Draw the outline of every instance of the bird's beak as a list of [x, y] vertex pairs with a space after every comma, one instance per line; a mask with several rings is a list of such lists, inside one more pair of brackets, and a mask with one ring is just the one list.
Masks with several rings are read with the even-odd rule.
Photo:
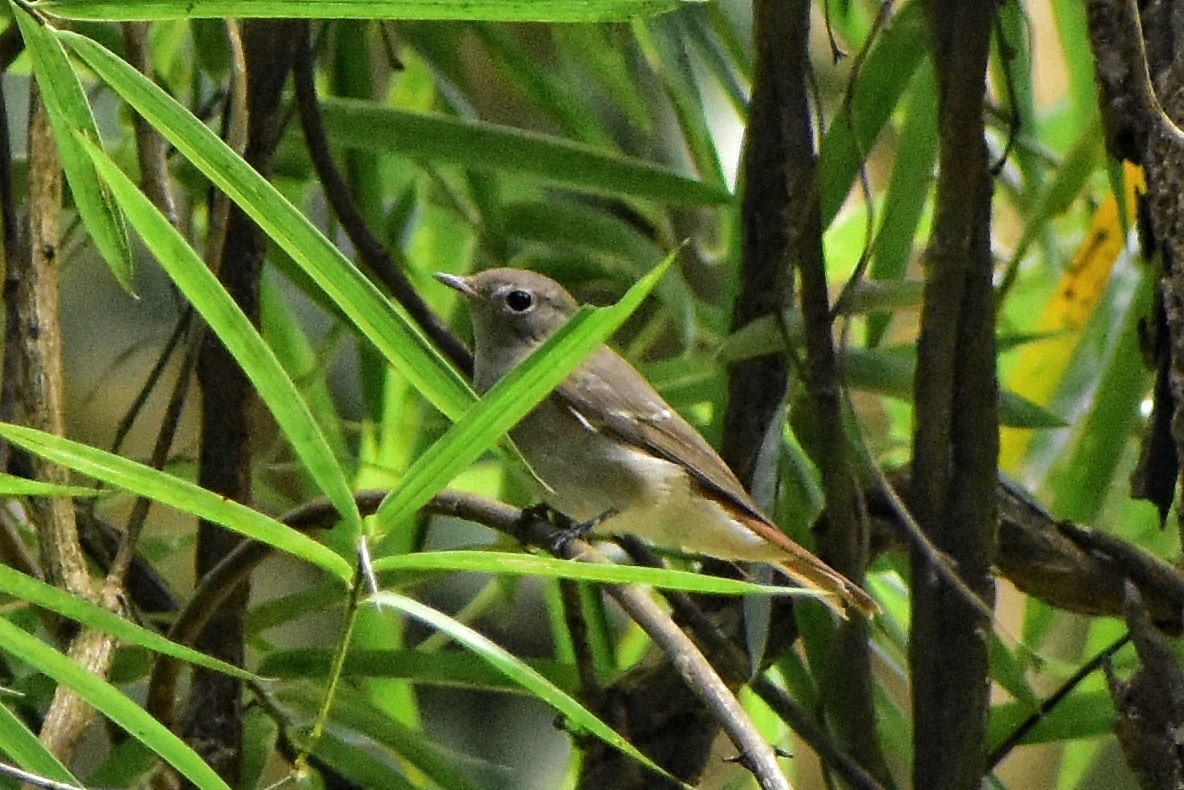
[[437, 272], [434, 276], [439, 281], [449, 287], [457, 291], [467, 298], [471, 298], [476, 296], [476, 292], [467, 278], [461, 276], [441, 272]]

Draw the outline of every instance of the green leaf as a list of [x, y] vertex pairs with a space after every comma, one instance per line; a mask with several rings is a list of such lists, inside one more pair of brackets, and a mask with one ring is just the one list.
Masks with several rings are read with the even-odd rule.
[[654, 288], [676, 258], [673, 252], [665, 261], [640, 280], [613, 306], [602, 308], [584, 307], [525, 361], [504, 377], [437, 441], [415, 461], [396, 487], [391, 490], [375, 514], [380, 536], [397, 520], [414, 514], [457, 474], [474, 461], [515, 425], [572, 372], [593, 351], [606, 341]]
[[[1112, 733], [1117, 715], [1108, 691], [1080, 691], [1068, 695], [1046, 714], [1040, 721], [1022, 740], [1021, 744], [1045, 743], [1093, 737]], [[1011, 702], [991, 707], [988, 743], [999, 744], [1034, 711], [1032, 704], [1021, 702]]]
[[63, 30], [56, 34], [126, 101], [218, 187], [234, 200], [308, 275], [362, 335], [442, 413], [456, 419], [476, 398], [466, 383], [427, 340], [402, 308], [388, 299], [302, 214], [257, 172], [185, 108], [113, 53], [86, 37]]
[[667, 589], [718, 595], [813, 595], [812, 591], [794, 587], [767, 585], [706, 575], [695, 572], [636, 566], [578, 562], [528, 554], [487, 551], [454, 550], [387, 556], [373, 562], [375, 571], [448, 571], [537, 576], [614, 584], [638, 584]]
[[1075, 424], [1075, 439], [1049, 474], [1047, 486], [1052, 496], [1052, 511], [1060, 517], [1084, 523], [1094, 523], [1106, 501], [1115, 474], [1123, 464], [1131, 436], [1141, 427], [1140, 405], [1147, 395], [1153, 375], [1146, 367], [1141, 347], [1146, 316], [1153, 314], [1154, 291], [1158, 286], [1158, 278], [1151, 270], [1143, 269], [1134, 295], [1125, 310], [1117, 315], [1104, 312], [1094, 317], [1105, 321], [1109, 331], [1118, 335], [1117, 342], [1106, 358], [1096, 368], [1097, 388], [1085, 416]]
[[[843, 360], [845, 382], [851, 387], [894, 397], [911, 402], [916, 368], [915, 359], [902, 355], [852, 347], [847, 349]], [[1010, 427], [1040, 429], [1063, 428], [1066, 424], [1064, 420], [1035, 403], [1013, 392], [1002, 389], [999, 393], [999, 419], [1001, 425]]]
[[557, 123], [566, 136], [602, 149], [612, 149], [616, 147], [611, 136], [580, 94], [570, 91], [568, 83], [552, 64], [539, 59], [536, 47], [530, 41], [514, 36], [510, 27], [496, 24], [474, 24], [469, 27], [490, 52], [500, 73], [508, 80], [541, 112], [545, 113]]
[[631, 58], [631, 49], [622, 44], [629, 31], [623, 26], [589, 25], [566, 25], [554, 27], [551, 32], [562, 63], [568, 66], [568, 74], [575, 75], [585, 87], [591, 80], [612, 100], [614, 112], [623, 115], [631, 130], [647, 139], [653, 132], [654, 118], [645, 86], [639, 83]]
[[631, 262], [635, 266], [649, 267], [664, 257], [663, 250], [633, 225], [601, 207], [581, 202], [549, 198], [508, 202], [504, 205], [502, 218], [506, 234], [530, 242], [577, 249], [583, 249]]
[[[331, 713], [332, 729], [343, 735], [355, 734], [345, 740], [356, 744], [358, 735], [386, 747], [399, 756], [399, 762], [408, 764], [424, 774], [430, 780], [428, 785], [449, 790], [474, 790], [474, 786], [457, 767], [454, 757], [429, 738], [422, 729], [408, 726], [369, 702], [359, 688], [341, 687], [335, 698]], [[297, 687], [283, 690], [279, 696], [280, 700], [309, 715], [316, 713], [319, 700], [305, 689]], [[365, 787], [388, 788], [387, 781], [377, 784], [369, 779]], [[355, 760], [341, 752], [341, 758], [351, 763]], [[316, 753], [321, 753], [319, 744]]]
[[94, 243], [120, 285], [131, 294], [133, 290], [133, 262], [123, 218], [108, 191], [100, 181], [79, 140], [84, 139], [97, 146], [102, 146], [98, 130], [86, 96], [61, 44], [43, 22], [31, 16], [16, 2], [9, 3], [30, 57], [58, 147], [61, 163], [71, 190], [76, 208]]
[[673, 204], [710, 205], [729, 203], [733, 197], [724, 186], [694, 179], [658, 165], [580, 143], [500, 125], [440, 115], [425, 115], [349, 99], [329, 98], [320, 100], [328, 136], [336, 143], [349, 148], [401, 155], [428, 162], [507, 172], [574, 189], [612, 196], [625, 195]]
[[299, 391], [251, 322], [190, 245], [128, 177], [96, 146], [83, 142], [98, 172], [108, 185], [149, 250], [238, 363], [268, 407], [300, 461], [349, 526], [351, 535], [361, 535], [361, 519], [349, 483], [328, 442]]
[[262, 280], [259, 297], [260, 329], [266, 342], [289, 375], [300, 387], [302, 394], [337, 459], [350, 459], [350, 451], [342, 426], [342, 420], [332, 396], [330, 385], [320, 368], [325, 362], [318, 353], [298, 318], [296, 309], [286, 301], [276, 279], [265, 274]]
[[418, 20], [477, 20], [531, 22], [597, 22], [620, 21], [639, 16], [663, 13], [678, 7], [678, 0], [499, 0], [317, 0], [145, 0], [42, 0], [36, 4], [40, 10], [65, 18], [104, 21], [124, 21], [211, 18], [286, 18], [341, 19], [360, 18]]
[[928, 50], [927, 43], [928, 36], [923, 3], [912, 0], [897, 11], [862, 64], [850, 103], [840, 110], [821, 140], [819, 156], [819, 190], [823, 227], [828, 227], [837, 214], [880, 132], [891, 117], [912, 75]]
[[1097, 169], [1103, 157], [1100, 122], [1096, 117], [1093, 123], [1084, 129], [1055, 172], [1055, 176], [1027, 211], [1023, 232], [1005, 269], [1009, 272], [1019, 264], [1031, 246], [1047, 229], [1050, 222], [1069, 207], [1087, 187], [1090, 177]]
[[[312, 753], [326, 765], [333, 766], [350, 784], [345, 786], [368, 788], [382, 788], [386, 790], [416, 790], [425, 784], [411, 782], [386, 760], [374, 756], [369, 748], [353, 739], [346, 740], [338, 737], [332, 732], [320, 734], [315, 743]], [[445, 788], [449, 785], [432, 785]]]
[[[343, 664], [343, 676], [401, 679], [429, 685], [523, 694], [527, 690], [478, 656], [470, 652], [453, 650], [430, 652], [418, 649], [382, 650], [352, 649]], [[332, 667], [334, 652], [323, 647], [272, 651], [262, 659], [258, 671], [263, 676], [285, 679], [309, 678], [324, 679]], [[523, 659], [525, 663], [564, 691], [575, 694], [580, 682], [575, 667], [552, 659]]]
[[[937, 113], [937, 88], [932, 62], [928, 60], [917, 70], [900, 137], [908, 142], [899, 148], [886, 193], [880, 226], [875, 239], [870, 274], [875, 280], [896, 280], [904, 276], [913, 253], [915, 238], [932, 185], [938, 146]], [[879, 346], [892, 317], [886, 311], [868, 317], [868, 346]]]
[[385, 590], [370, 598], [375, 605], [392, 607], [443, 632], [533, 693], [538, 699], [554, 708], [566, 718], [569, 724], [581, 728], [650, 769], [674, 782], [673, 777], [646, 757], [577, 701], [548, 681], [537, 672], [483, 635], [435, 610], [407, 597]]
[[96, 496], [100, 493], [99, 489], [80, 486], [54, 484], [21, 477], [5, 473], [0, 473], [0, 496], [19, 496], [72, 497], [87, 498]]
[[924, 283], [918, 280], [873, 280], [869, 279], [855, 283], [844, 292], [841, 302], [835, 305], [836, 312], [841, 315], [854, 315], [871, 313], [875, 311], [894, 311], [906, 308], [919, 308], [923, 301]]
[[334, 552], [303, 534], [251, 508], [163, 472], [80, 443], [30, 428], [0, 422], [0, 436], [37, 455], [109, 484], [149, 498], [200, 518], [214, 522], [242, 535], [260, 541], [312, 563], [348, 583], [354, 574], [352, 565]]
[[692, 44], [704, 69], [717, 89], [723, 92], [731, 108], [738, 118], [743, 120], [747, 114], [748, 90], [745, 81], [750, 75], [751, 64], [748, 59], [752, 56], [745, 50], [744, 56], [736, 58], [732, 49], [735, 31], [725, 30], [717, 13], [718, 4], [703, 4], [685, 8], [681, 13], [688, 41]]
[[1095, 77], [1095, 65], [1091, 42], [1086, 6], [1075, 0], [1054, 0], [1051, 4], [1058, 34], [1057, 42], [1064, 57], [1064, 72], [1069, 82], [1067, 92], [1071, 111], [1071, 126], [1084, 129], [1098, 112], [1098, 89]]
[[245, 680], [254, 681], [259, 679], [256, 675], [172, 641], [155, 632], [142, 627], [102, 607], [18, 571], [0, 563], [0, 591], [34, 605], [54, 612], [118, 638], [123, 643], [133, 644], [229, 675]]
[[[873, 392], [911, 402], [916, 365], [913, 355], [868, 348], [848, 347], [842, 353], [842, 371], [845, 384], [855, 389]], [[796, 346], [801, 343], [801, 323], [795, 310], [785, 333], [779, 328], [775, 319], [767, 316], [752, 322], [728, 337], [719, 349], [718, 360], [724, 364], [744, 359], [784, 351], [787, 332], [789, 344]], [[1039, 429], [1061, 428], [1066, 425], [1064, 420], [1035, 403], [1013, 392], [1001, 390], [999, 394], [999, 408], [1000, 424], [1009, 427]]]
[[105, 716], [142, 742], [202, 790], [230, 790], [227, 784], [194, 751], [163, 725], [108, 683], [34, 636], [25, 632], [6, 619], [0, 617], [0, 647], [5, 652], [26, 662], [40, 672], [71, 689]]
[[13, 714], [6, 706], [0, 705], [0, 751], [9, 756], [21, 769], [55, 781], [81, 786], [81, 784], [53, 753], [48, 750], [18, 717]]
[[685, 43], [689, 37], [682, 25], [680, 15], [672, 14], [659, 18], [645, 21], [635, 20], [632, 28], [640, 49], [650, 66], [662, 81], [679, 123], [684, 143], [698, 171], [705, 180], [722, 186], [727, 182], [700, 95], [694, 70], [685, 50]]

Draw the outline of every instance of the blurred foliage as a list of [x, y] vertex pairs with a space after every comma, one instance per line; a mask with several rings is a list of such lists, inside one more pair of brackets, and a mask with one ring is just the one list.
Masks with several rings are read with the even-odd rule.
[[[217, 140], [233, 67], [222, 21], [195, 16], [308, 14], [307, 2], [150, 3], [149, 50], [156, 89], [126, 65], [118, 21], [131, 4], [59, 0], [38, 3], [60, 34], [15, 10], [28, 45], [3, 82], [22, 183], [18, 117], [31, 69], [59, 87], [49, 100], [78, 219], [62, 250], [69, 267], [63, 293], [72, 430], [90, 449], [6, 429], [5, 435], [107, 484], [98, 509], [117, 524], [135, 491], [176, 509], [155, 513], [141, 550], [183, 599], [191, 591], [192, 515], [200, 513], [329, 571], [315, 574], [292, 558], [271, 560], [256, 577], [247, 669], [280, 680], [253, 686], [246, 787], [267, 787], [287, 770], [276, 738], [304, 745], [320, 707], [348, 604], [343, 585], [360, 532], [371, 539], [385, 593], [361, 612], [318, 756], [364, 787], [568, 787], [580, 760], [543, 703], [565, 711], [568, 727], [596, 728], [576, 701], [575, 660], [556, 581], [497, 575], [508, 539], [453, 520], [387, 512], [362, 524], [348, 504], [351, 489], [404, 487], [426, 458], [445, 469], [471, 446], [428, 452], [473, 399], [459, 377], [385, 293], [351, 264], [348, 240], [329, 212], [297, 121], [287, 123], [269, 186]], [[563, 282], [585, 302], [611, 303], [673, 252], [678, 259], [614, 342], [707, 437], [719, 436], [726, 361], [778, 349], [799, 356], [800, 336], [757, 325], [728, 337], [739, 250], [735, 170], [752, 72], [750, 9], [740, 0], [679, 4], [646, 0], [419, 3], [385, 3], [387, 19], [313, 22], [323, 122], [355, 203], [417, 290], [440, 314], [452, 315], [456, 297], [430, 275], [506, 265], [537, 269]], [[1000, 380], [1005, 389], [1002, 468], [1054, 511], [1167, 556], [1175, 551], [1152, 506], [1126, 496], [1151, 380], [1136, 349], [1153, 282], [1131, 231], [1135, 172], [1115, 167], [1102, 150], [1082, 4], [1069, 0], [1003, 4], [992, 59], [988, 142], [998, 165], [995, 200]], [[876, 0], [817, 3], [813, 36], [827, 266], [847, 351], [842, 360], [859, 432], [881, 467], [908, 461], [913, 341], [936, 155], [935, 90], [920, 1], [902, 3], [885, 19]], [[178, 316], [181, 292], [250, 369], [271, 417], [259, 416], [254, 511], [232, 507], [193, 487], [193, 427], [162, 474], [126, 460], [146, 456], [163, 396], [153, 395], [120, 459], [102, 454]], [[25, 633], [38, 625], [19, 608], [3, 624], [5, 685], [24, 693], [0, 728], [0, 748], [18, 765], [67, 778], [28, 737], [53, 688], [39, 674], [75, 687], [137, 740], [113, 739], [77, 766], [86, 785], [135, 787], [152, 768], [144, 746], [203, 787], [219, 786], [169, 733], [127, 701], [149, 671], [135, 645], [158, 649], [147, 637], [123, 636], [119, 676], [98, 683]], [[1117, 623], [1068, 615], [1011, 590], [1000, 600], [991, 736], [997, 744], [1083, 661], [1121, 633]], [[999, 787], [1116, 787], [1131, 781], [1115, 757], [1103, 677], [1091, 675], [996, 770]], [[198, 276], [213, 185], [229, 193], [271, 236], [260, 337], [235, 317], [212, 278]], [[902, 785], [908, 774], [907, 562], [898, 552], [878, 559], [867, 584], [886, 609], [874, 631], [881, 741]], [[133, 111], [167, 136], [179, 234], [118, 173], [137, 173]], [[593, 595], [585, 600], [598, 681], [608, 683], [648, 654], [646, 638]], [[788, 427], [781, 448], [781, 522], [804, 544], [820, 504], [816, 471]], [[483, 454], [451, 485], [527, 505], [509, 455]], [[348, 517], [321, 545], [292, 532], [272, 517], [324, 494]], [[485, 547], [465, 573], [397, 561], [410, 551]], [[787, 730], [776, 721], [769, 731], [800, 758], [783, 763], [798, 788], [824, 785]], [[783, 662], [771, 677], [801, 701], [818, 694], [810, 666]], [[16, 598], [53, 609], [29, 581], [4, 586]], [[490, 447], [506, 426], [483, 427], [466, 439]], [[416, 505], [447, 480], [416, 480]], [[130, 261], [124, 217], [143, 242]], [[375, 16], [383, 4], [357, 2], [358, 15]], [[745, 786], [737, 767], [718, 786]], [[1120, 673], [1133, 663], [1128, 649], [1114, 658]]]

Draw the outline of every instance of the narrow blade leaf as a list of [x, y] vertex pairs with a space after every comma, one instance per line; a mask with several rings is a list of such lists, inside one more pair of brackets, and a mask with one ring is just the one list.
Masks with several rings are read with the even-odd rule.
[[133, 290], [133, 261], [123, 218], [109, 192], [98, 178], [90, 160], [79, 142], [80, 137], [97, 146], [101, 144], [95, 120], [85, 94], [61, 44], [50, 29], [30, 15], [17, 3], [9, 4], [21, 32], [46, 108], [58, 147], [62, 165], [79, 214], [97, 248], [121, 286], [129, 292]]
[[65, 438], [22, 426], [0, 422], [0, 435], [28, 451], [86, 475], [221, 525], [235, 532], [306, 560], [348, 583], [354, 573], [352, 565], [336, 553], [305, 535], [251, 508], [202, 488], [192, 483], [110, 453]]

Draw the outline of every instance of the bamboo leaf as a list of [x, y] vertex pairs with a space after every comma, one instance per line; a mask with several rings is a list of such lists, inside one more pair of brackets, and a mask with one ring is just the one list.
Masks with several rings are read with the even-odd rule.
[[348, 583], [353, 575], [353, 566], [331, 550], [299, 532], [253, 509], [166, 473], [74, 441], [23, 426], [0, 422], [0, 436], [35, 454], [86, 475], [221, 525], [247, 537], [260, 541], [312, 563]]
[[504, 126], [448, 116], [415, 113], [351, 99], [328, 98], [321, 101], [327, 132], [333, 141], [349, 148], [414, 157], [418, 161], [498, 170], [597, 194], [630, 196], [674, 204], [720, 204], [732, 201], [732, 195], [720, 184], [696, 180], [661, 166], [581, 143]]
[[31, 16], [16, 2], [9, 4], [30, 57], [58, 147], [61, 163], [71, 190], [76, 208], [94, 243], [120, 285], [131, 294], [133, 290], [133, 261], [123, 219], [109, 191], [98, 178], [93, 165], [80, 143], [81, 138], [99, 147], [101, 142], [95, 120], [85, 94], [61, 44], [43, 22]]
[[54, 612], [118, 638], [123, 643], [132, 644], [244, 680], [255, 681], [260, 679], [254, 674], [177, 643], [132, 622], [102, 607], [18, 571], [0, 563], [0, 591], [34, 605]]
[[898, 10], [862, 65], [860, 76], [849, 103], [829, 127], [821, 142], [819, 156], [819, 188], [823, 227], [829, 226], [839, 210], [876, 139], [891, 116], [913, 73], [928, 50], [919, 44], [927, 35], [922, 3], [912, 0]]
[[361, 535], [361, 518], [343, 470], [303, 397], [251, 322], [190, 245], [136, 186], [99, 148], [84, 142], [84, 147], [148, 248], [240, 366], [270, 410], [297, 456], [348, 525], [351, 535]]
[[53, 484], [37, 480], [33, 480], [5, 473], [0, 473], [0, 496], [33, 496], [54, 497], [52, 496], [87, 498], [96, 496], [101, 492], [97, 489], [88, 487]]
[[[472, 652], [454, 650], [431, 652], [419, 649], [377, 650], [354, 649], [347, 655], [343, 668], [343, 676], [403, 679], [427, 685], [475, 689], [502, 693], [525, 694], [527, 690]], [[324, 678], [332, 667], [333, 651], [323, 648], [297, 648], [274, 651], [264, 658], [259, 667], [260, 674], [281, 679]], [[574, 694], [579, 686], [575, 666], [550, 659], [536, 659], [523, 661], [564, 691]]]
[[665, 771], [642, 754], [573, 698], [549, 682], [533, 669], [486, 637], [437, 611], [410, 598], [391, 592], [380, 592], [370, 599], [376, 605], [394, 608], [443, 632], [533, 693], [538, 698], [565, 716], [570, 724], [581, 727], [610, 746], [633, 758], [651, 770], [682, 786]]
[[814, 595], [803, 588], [761, 584], [706, 575], [697, 572], [635, 566], [577, 562], [522, 553], [455, 550], [386, 556], [372, 563], [376, 571], [451, 571], [536, 576], [613, 584], [637, 584], [682, 591], [718, 595]]
[[382, 295], [326, 237], [270, 184], [184, 107], [111, 52], [90, 39], [64, 30], [56, 35], [220, 189], [227, 193], [308, 275], [365, 338], [441, 412], [456, 419], [474, 399], [471, 389], [425, 338], [404, 310]]
[[118, 690], [65, 655], [17, 627], [7, 619], [0, 618], [0, 648], [6, 653], [28, 663], [40, 672], [77, 693], [80, 697], [152, 750], [202, 790], [230, 790], [227, 784], [194, 751], [163, 725]]
[[25, 724], [5, 706], [0, 705], [0, 749], [14, 761], [22, 769], [55, 781], [81, 786], [81, 784], [60, 761], [28, 728]]
[[464, 468], [474, 461], [515, 425], [558, 385], [593, 351], [603, 343], [626, 320], [658, 283], [675, 259], [673, 252], [665, 261], [640, 280], [614, 306], [602, 308], [584, 307], [525, 361], [503, 378], [436, 442], [416, 460], [406, 474], [384, 500], [376, 513], [379, 535], [389, 530], [394, 521], [412, 515]]
[[42, 0], [36, 4], [39, 9], [64, 18], [103, 21], [145, 21], [173, 19], [224, 18], [394, 19], [405, 20], [481, 20], [511, 22], [597, 22], [620, 21], [637, 16], [663, 13], [678, 7], [677, 0], [492, 0], [315, 0], [168, 0]]

